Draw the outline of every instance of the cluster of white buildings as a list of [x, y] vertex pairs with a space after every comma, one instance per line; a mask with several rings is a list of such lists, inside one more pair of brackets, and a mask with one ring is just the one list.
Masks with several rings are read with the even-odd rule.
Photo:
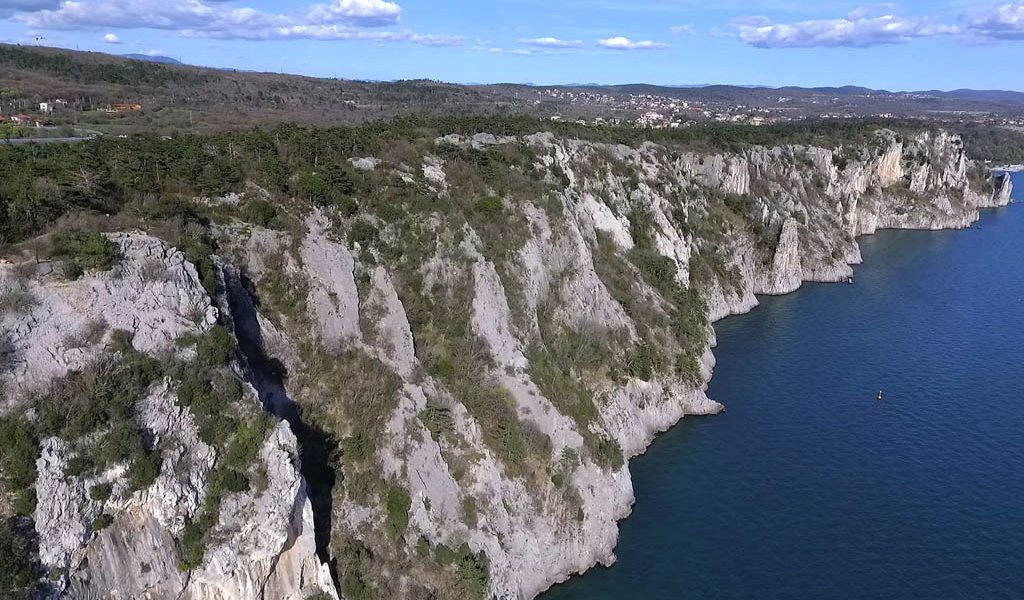
[[706, 110], [693, 111], [689, 113], [679, 111], [668, 113], [649, 111], [644, 113], [634, 121], [634, 126], [648, 128], [685, 128], [696, 124], [696, 117], [718, 122], [745, 124], [757, 126], [766, 125], [793, 120], [789, 117], [771, 113], [763, 109], [738, 110], [742, 107], [737, 107], [737, 112], [714, 112]]
[[39, 103], [39, 111], [41, 114], [48, 115], [56, 111], [65, 109], [69, 103], [63, 97], [48, 101]]

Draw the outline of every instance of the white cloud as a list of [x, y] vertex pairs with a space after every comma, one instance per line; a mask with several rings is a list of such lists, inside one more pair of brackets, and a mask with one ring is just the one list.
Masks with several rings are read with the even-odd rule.
[[218, 29], [264, 27], [286, 24], [289, 20], [287, 16], [271, 14], [249, 8], [233, 8], [200, 0], [67, 0], [54, 10], [44, 10], [22, 15], [17, 18], [30, 27], [40, 29], [76, 29], [102, 27], [163, 29], [170, 30], [189, 28]]
[[979, 37], [994, 40], [1024, 40], [1024, 3], [1002, 5], [994, 9], [992, 13], [984, 16], [971, 19], [967, 26], [967, 31]]
[[448, 46], [461, 46], [464, 42], [464, 38], [460, 36], [434, 35], [426, 35], [412, 34], [408, 41], [427, 46], [441, 47]]
[[329, 4], [318, 4], [311, 7], [307, 14], [307, 19], [310, 23], [319, 24], [335, 24], [339, 23], [367, 27], [393, 25], [398, 22], [402, 12], [400, 6], [393, 2], [382, 0], [335, 0]]
[[537, 53], [534, 50], [518, 48], [509, 49], [492, 46], [485, 42], [472, 47], [471, 50], [493, 54], [502, 54], [522, 56], [531, 56]]
[[120, 44], [121, 42], [120, 38], [116, 34], [112, 33], [108, 33], [103, 36], [103, 42], [110, 44]]
[[633, 41], [626, 37], [620, 36], [597, 40], [596, 45], [609, 49], [620, 50], [652, 50], [669, 48], [668, 44], [651, 41]]
[[518, 40], [520, 44], [548, 48], [577, 48], [583, 46], [582, 40], [564, 40], [553, 37], [542, 37], [540, 38], [526, 38]]
[[[286, 14], [230, 5], [222, 0], [64, 0], [58, 7], [26, 12], [14, 17], [30, 28], [42, 30], [69, 30], [111, 28], [123, 29], [140, 28], [175, 31], [186, 37], [226, 39], [267, 40], [311, 39], [316, 40], [363, 40], [389, 42], [407, 42], [430, 46], [454, 46], [463, 44], [462, 37], [421, 34], [406, 30], [381, 29], [399, 22], [403, 10], [397, 3], [389, 0], [337, 0], [312, 5], [306, 9]], [[24, 3], [30, 0], [17, 0]]]
[[928, 18], [897, 17], [892, 15], [868, 16], [868, 12], [858, 10], [843, 18], [804, 21], [786, 24], [774, 23], [765, 17], [751, 17], [739, 20], [733, 23], [741, 40], [753, 46], [763, 48], [850, 47], [866, 47], [879, 45], [904, 43], [914, 39], [954, 34], [960, 31], [960, 27], [937, 23]]
[[215, 30], [188, 29], [180, 32], [184, 37], [258, 41], [275, 40], [359, 41], [394, 42], [406, 42], [435, 47], [462, 45], [464, 40], [461, 36], [423, 35], [408, 31], [378, 31], [353, 29], [334, 25], [293, 25], [280, 27], [245, 29]]
[[670, 32], [674, 35], [679, 35], [690, 34], [694, 33], [695, 29], [693, 24], [684, 24], [680, 25], [677, 25], [670, 27]]

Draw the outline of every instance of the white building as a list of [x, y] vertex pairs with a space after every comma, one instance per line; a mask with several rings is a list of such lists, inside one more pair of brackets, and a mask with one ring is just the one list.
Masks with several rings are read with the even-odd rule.
[[641, 116], [637, 120], [637, 125], [641, 127], [662, 127], [665, 123], [665, 116], [659, 113], [653, 111], [649, 111]]
[[47, 102], [41, 102], [39, 106], [40, 112], [44, 114], [51, 114], [54, 109], [54, 104]]

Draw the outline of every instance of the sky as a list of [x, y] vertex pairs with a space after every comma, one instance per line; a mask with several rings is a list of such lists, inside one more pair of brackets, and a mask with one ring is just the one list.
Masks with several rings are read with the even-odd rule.
[[1024, 90], [1024, 2], [990, 2], [974, 0], [907, 0], [877, 4], [832, 0], [331, 0], [0, 0], [0, 42], [67, 47], [118, 54], [139, 53], [167, 55], [187, 63], [218, 67], [373, 80], [427, 78], [462, 83], [518, 82], [540, 84], [613, 83], [781, 85], [821, 86], [858, 85], [896, 91], [959, 88]]

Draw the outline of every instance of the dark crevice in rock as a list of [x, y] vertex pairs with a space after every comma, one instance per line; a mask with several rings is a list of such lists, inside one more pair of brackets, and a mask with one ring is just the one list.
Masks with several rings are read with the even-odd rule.
[[289, 396], [284, 384], [288, 376], [287, 369], [281, 361], [267, 354], [253, 296], [249, 291], [252, 285], [245, 275], [232, 265], [224, 264], [221, 268], [226, 299], [222, 301], [222, 313], [238, 340], [240, 358], [248, 380], [257, 391], [264, 408], [273, 415], [288, 422], [298, 441], [300, 453], [300, 471], [307, 485], [313, 513], [316, 546], [319, 560], [331, 566], [332, 578], [337, 579], [334, 564], [328, 551], [332, 528], [333, 492], [336, 474], [332, 461], [332, 450], [336, 445], [332, 437], [322, 429], [304, 422], [298, 406]]

